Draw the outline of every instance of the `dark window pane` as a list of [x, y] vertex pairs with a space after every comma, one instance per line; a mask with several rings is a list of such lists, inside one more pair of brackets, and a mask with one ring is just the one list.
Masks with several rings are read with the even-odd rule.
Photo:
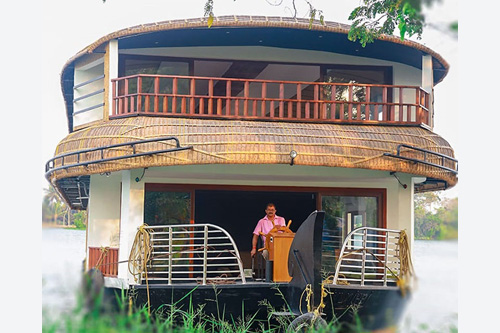
[[191, 200], [190, 193], [184, 192], [159, 192], [147, 191], [145, 197], [144, 222], [149, 225], [158, 225], [181, 224], [189, 224], [191, 219]]

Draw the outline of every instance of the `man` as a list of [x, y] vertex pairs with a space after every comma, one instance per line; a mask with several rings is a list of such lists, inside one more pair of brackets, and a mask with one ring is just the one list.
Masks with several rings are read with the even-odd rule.
[[[261, 231], [265, 235], [275, 226], [286, 226], [284, 218], [276, 215], [276, 206], [272, 203], [268, 203], [265, 210], [266, 216], [258, 221], [257, 225], [253, 232], [252, 245], [251, 256], [254, 257], [257, 251], [257, 246], [258, 238]], [[263, 250], [263, 257], [267, 260], [269, 255], [267, 250]], [[265, 237], [261, 236], [264, 243], [265, 241]]]

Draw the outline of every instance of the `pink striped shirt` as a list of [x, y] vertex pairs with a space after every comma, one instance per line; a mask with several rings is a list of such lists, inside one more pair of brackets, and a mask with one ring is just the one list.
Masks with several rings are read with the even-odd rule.
[[[271, 220], [268, 219], [267, 214], [265, 217], [259, 220], [257, 225], [252, 234], [259, 235], [261, 234], [258, 232], [263, 232], [261, 233], [266, 234], [273, 228], [273, 224]], [[275, 214], [274, 223], [275, 225], [286, 226], [285, 219], [276, 215]], [[265, 237], [261, 236], [262, 240], [265, 241]]]

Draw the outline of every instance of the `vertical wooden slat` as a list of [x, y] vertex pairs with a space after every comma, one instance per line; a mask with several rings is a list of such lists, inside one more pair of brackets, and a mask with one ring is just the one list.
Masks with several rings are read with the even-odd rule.
[[222, 115], [222, 100], [223, 99], [219, 98], [217, 100], [217, 115], [220, 115], [218, 116]]
[[227, 115], [231, 115], [232, 93], [232, 82], [231, 80], [227, 80], [226, 83], [226, 97], [225, 102], [226, 100], [225, 110], [225, 114]]
[[153, 111], [154, 113], [158, 113], [159, 111], [159, 77], [155, 77], [154, 82], [154, 93], [155, 91], [154, 99], [154, 107]]
[[123, 98], [119, 98], [118, 101], [118, 113], [119, 115], [124, 113], [123, 106], [124, 108]]
[[174, 113], [178, 112], [177, 111], [177, 83], [178, 81], [176, 77], [174, 77], [172, 81], [172, 108], [171, 112]]
[[318, 84], [314, 84], [314, 116], [313, 114], [314, 119], [318, 119], [319, 107], [319, 86]]
[[[142, 110], [142, 78], [143, 77], [139, 76], [137, 78], [137, 92], [136, 90], [137, 96], [137, 103], [136, 110], [139, 112], [143, 111]], [[143, 110], [146, 111], [148, 110]]]
[[388, 94], [387, 87], [383, 87], [382, 96], [382, 104], [383, 102], [382, 110], [382, 120], [385, 121], [387, 120], [388, 111], [387, 106], [388, 108]]
[[[125, 79], [124, 89], [125, 93], [125, 96], [128, 96], [129, 94], [128, 85], [129, 87], [129, 79]], [[128, 113], [129, 111], [128, 109], [129, 97], [125, 97], [124, 106], [124, 113]]]
[[262, 82], [261, 93], [261, 97], [262, 101], [261, 102], [261, 117], [265, 117], [266, 113], [266, 103], [267, 91], [267, 87], [266, 82]]
[[165, 95], [163, 99], [163, 112], [166, 113], [168, 112], [168, 96]]
[[243, 116], [248, 116], [248, 105], [249, 87], [249, 83], [250, 82], [246, 81], [244, 83], [244, 101]]
[[353, 103], [352, 105], [353, 99], [353, 85], [349, 85], [348, 88], [348, 103], [349, 101], [348, 108], [348, 120], [351, 121], [352, 119], [352, 115]]
[[399, 87], [399, 121], [402, 122], [404, 121], [403, 112], [404, 114], [403, 103], [403, 88], [401, 87]]
[[180, 112], [181, 114], [185, 114], [187, 113], [186, 110], [186, 98], [184, 95], [181, 99], [181, 108]]
[[199, 112], [200, 116], [202, 114], [204, 114], [204, 100], [205, 100], [204, 98], [200, 98], [199, 105]]
[[365, 101], [365, 120], [370, 120], [370, 106], [371, 92], [371, 88], [370, 86], [366, 86]]
[[211, 79], [209, 79], [208, 84], [208, 97], [209, 95], [208, 104], [208, 110], [207, 110], [209, 115], [213, 114], [213, 80]]
[[116, 115], [117, 114], [116, 105], [117, 107], [116, 98], [117, 97], [116, 90], [116, 81], [112, 81], [112, 115]]
[[300, 119], [301, 117], [301, 104], [302, 96], [301, 97], [302, 90], [301, 85], [302, 84], [298, 83], [296, 89], [297, 87], [297, 94], [296, 111], [296, 118]]
[[194, 114], [195, 110], [195, 101], [196, 103], [195, 96], [196, 94], [195, 89], [196, 83], [194, 78], [193, 77], [190, 81], [190, 108], [189, 112], [190, 114]]
[[[332, 105], [331, 103], [331, 119], [336, 119], [336, 109], [337, 103], [333, 103]], [[336, 85], [331, 85], [331, 100], [336, 101]], [[342, 119], [343, 110], [343, 107], [341, 113], [339, 113], [339, 119]], [[326, 118], [326, 112], [325, 114], [325, 120]]]
[[279, 117], [282, 118], [283, 118], [284, 114], [284, 85], [281, 81], [279, 91], [279, 97], [280, 101], [279, 106]]

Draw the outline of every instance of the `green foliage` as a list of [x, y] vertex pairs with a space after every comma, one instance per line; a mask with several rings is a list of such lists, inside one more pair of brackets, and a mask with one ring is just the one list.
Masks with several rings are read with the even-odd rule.
[[349, 16], [349, 20], [353, 21], [348, 36], [349, 40], [354, 41], [358, 40], [364, 48], [370, 42], [384, 34], [392, 36], [397, 26], [401, 40], [404, 40], [406, 36], [410, 37], [416, 35], [420, 40], [425, 22], [425, 18], [421, 11], [422, 4], [422, 0], [363, 0], [363, 5], [355, 8]]
[[86, 229], [87, 212], [85, 211], [79, 211], [75, 213], [73, 213], [73, 222], [76, 228], [79, 229]]
[[59, 196], [59, 195], [51, 185], [45, 190], [45, 194], [42, 200], [42, 223], [47, 223], [55, 225], [69, 226], [73, 226], [79, 229], [86, 229], [87, 213], [86, 211], [77, 211], [71, 210]]
[[458, 238], [458, 198], [442, 200], [436, 193], [423, 193], [415, 195], [415, 207], [414, 211], [415, 221], [415, 239], [454, 239]]

